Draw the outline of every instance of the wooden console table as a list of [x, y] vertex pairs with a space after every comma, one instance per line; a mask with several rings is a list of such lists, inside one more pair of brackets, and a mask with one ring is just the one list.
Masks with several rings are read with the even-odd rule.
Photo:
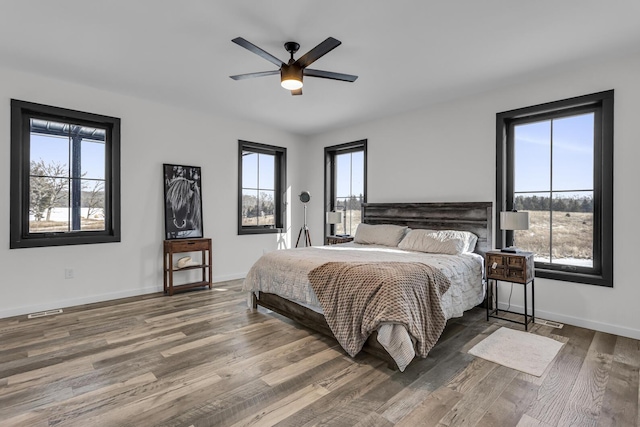
[[[208, 286], [210, 290], [212, 287], [212, 273], [211, 269], [212, 263], [211, 238], [198, 238], [191, 239], [165, 240], [163, 254], [164, 262], [164, 293], [171, 296], [176, 292], [194, 288]], [[173, 255], [177, 253], [196, 252], [201, 251], [200, 264], [187, 266], [176, 270], [173, 265], [174, 261]], [[202, 270], [202, 280], [178, 285], [174, 285], [174, 273], [185, 271], [196, 270], [198, 269]]]

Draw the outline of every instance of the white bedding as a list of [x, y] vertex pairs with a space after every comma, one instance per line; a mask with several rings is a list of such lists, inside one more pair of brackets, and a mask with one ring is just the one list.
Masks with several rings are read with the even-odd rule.
[[[483, 272], [483, 257], [474, 253], [465, 253], [458, 255], [448, 255], [406, 251], [395, 248], [373, 245], [362, 245], [354, 243], [275, 251], [266, 254], [257, 261], [248, 273], [243, 285], [243, 290], [251, 292], [259, 291], [275, 294], [322, 313], [319, 302], [309, 283], [308, 274], [313, 269], [331, 261], [344, 262], [421, 262], [437, 268], [449, 278], [451, 285], [448, 291], [442, 297], [443, 310], [447, 319], [462, 316], [463, 312], [477, 305], [484, 299]], [[399, 325], [383, 325], [378, 331], [378, 340], [394, 359], [402, 371], [415, 356], [412, 340], [405, 328]]]

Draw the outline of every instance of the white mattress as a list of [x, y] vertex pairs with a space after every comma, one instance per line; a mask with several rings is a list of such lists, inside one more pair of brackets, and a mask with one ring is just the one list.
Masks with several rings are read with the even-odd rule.
[[[243, 285], [243, 290], [251, 292], [259, 291], [276, 294], [318, 312], [322, 313], [319, 302], [308, 281], [308, 272], [328, 262], [421, 262], [437, 268], [449, 278], [451, 285], [448, 291], [442, 297], [443, 310], [447, 319], [462, 316], [463, 312], [477, 305], [484, 299], [483, 272], [483, 257], [474, 253], [466, 253], [459, 255], [429, 254], [402, 250], [383, 246], [350, 243], [344, 244], [275, 251], [266, 254], [257, 261], [248, 273]], [[378, 331], [378, 340], [395, 360], [402, 371], [415, 355], [411, 338], [405, 328], [398, 325], [383, 325]]]

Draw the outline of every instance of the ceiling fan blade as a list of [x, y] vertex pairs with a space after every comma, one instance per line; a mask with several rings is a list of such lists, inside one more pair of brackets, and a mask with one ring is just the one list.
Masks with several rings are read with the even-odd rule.
[[250, 73], [231, 76], [229, 77], [235, 80], [240, 80], [259, 77], [275, 75], [281, 74], [279, 70], [274, 70], [272, 71], [267, 71]]
[[328, 37], [327, 39], [312, 49], [296, 61], [300, 66], [301, 68], [305, 68], [326, 54], [340, 45], [341, 43], [340, 41], [332, 37]]
[[302, 95], [302, 90], [301, 88], [296, 90], [291, 90], [292, 97], [293, 96], [298, 95]]
[[335, 80], [345, 81], [350, 82], [354, 82], [358, 77], [358, 76], [340, 73], [331, 72], [327, 71], [311, 69], [304, 69], [303, 72], [304, 76], [316, 77]]
[[248, 41], [241, 37], [237, 37], [231, 41], [245, 48], [250, 51], [258, 55], [279, 67], [285, 64], [281, 60], [260, 48]]

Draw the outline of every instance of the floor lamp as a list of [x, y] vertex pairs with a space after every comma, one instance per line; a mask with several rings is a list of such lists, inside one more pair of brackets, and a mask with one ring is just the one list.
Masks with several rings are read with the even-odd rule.
[[307, 204], [310, 200], [310, 193], [304, 190], [299, 196], [300, 201], [303, 203], [304, 211], [304, 224], [301, 228], [299, 232], [295, 248], [299, 247], [300, 239], [304, 233], [304, 241], [305, 247], [312, 246], [309, 229], [307, 225]]

